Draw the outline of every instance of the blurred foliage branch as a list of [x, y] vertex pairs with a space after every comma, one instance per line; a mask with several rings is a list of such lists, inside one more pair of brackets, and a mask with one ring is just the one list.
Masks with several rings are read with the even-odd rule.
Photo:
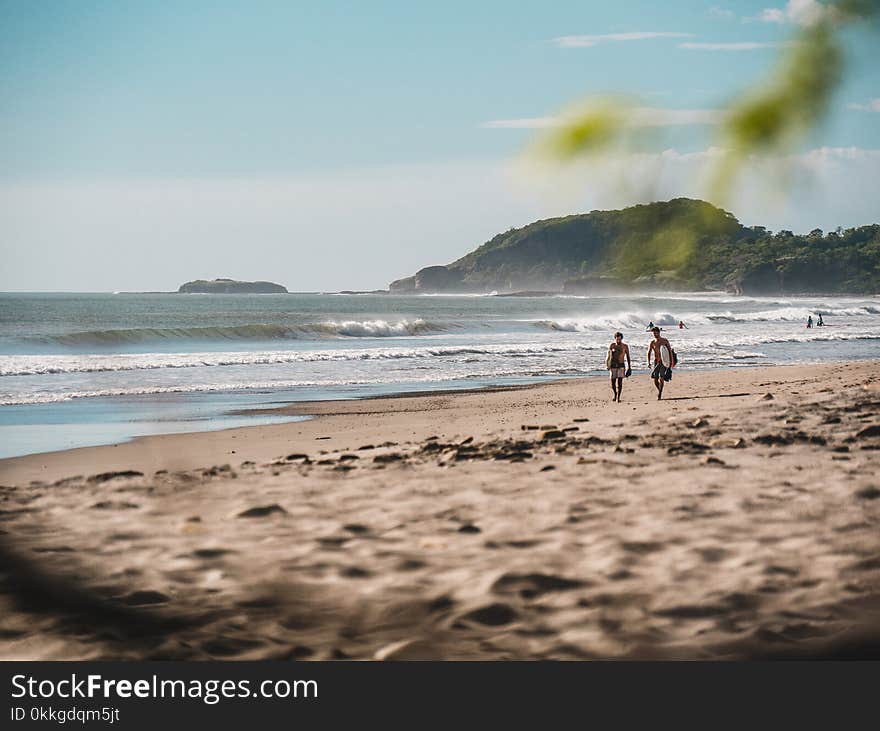
[[[763, 82], [732, 99], [720, 112], [717, 139], [721, 154], [716, 156], [710, 176], [709, 197], [722, 204], [728, 200], [743, 164], [752, 155], [790, 152], [825, 117], [835, 90], [843, 77], [844, 63], [842, 32], [847, 26], [872, 23], [880, 11], [880, 0], [839, 0], [816, 7], [818, 11], [798, 29], [794, 38], [784, 44], [780, 57]], [[626, 150], [658, 125], [644, 118], [646, 109], [624, 99], [592, 99], [563, 114], [559, 124], [540, 138], [535, 149], [541, 158], [560, 163]]]

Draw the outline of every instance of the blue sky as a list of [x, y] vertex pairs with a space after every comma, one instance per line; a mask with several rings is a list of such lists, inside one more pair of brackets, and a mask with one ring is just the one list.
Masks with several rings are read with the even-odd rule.
[[[597, 93], [627, 94], [651, 109], [679, 110], [680, 120], [699, 119], [762, 76], [815, 0], [619, 2], [305, 2], [37, 2], [0, 0], [0, 247], [9, 263], [0, 274], [1, 289], [167, 289], [192, 276], [256, 276], [278, 279], [294, 289], [373, 288], [426, 264], [450, 261], [502, 229], [544, 216], [636, 201], [593, 189], [561, 197], [508, 184], [505, 171], [536, 132], [534, 127], [572, 102]], [[856, 196], [812, 206], [807, 198], [771, 209], [745, 201], [736, 214], [746, 222], [800, 228], [878, 221], [876, 173], [880, 167], [880, 74], [877, 31], [858, 30], [847, 35], [848, 71], [827, 122], [804, 146], [803, 153], [823, 148], [836, 166], [827, 182], [865, 176]], [[697, 155], [711, 145], [712, 124], [678, 124], [658, 129], [654, 152]], [[674, 173], [656, 197], [695, 192]], [[60, 271], [46, 271], [46, 255], [66, 264]], [[813, 194], [822, 190], [823, 168]]]

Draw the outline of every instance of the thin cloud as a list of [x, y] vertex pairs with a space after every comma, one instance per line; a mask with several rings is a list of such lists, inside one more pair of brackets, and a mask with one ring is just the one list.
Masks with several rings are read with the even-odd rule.
[[[648, 107], [634, 108], [629, 118], [632, 125], [638, 127], [653, 127], [699, 125], [711, 125], [718, 124], [721, 120], [721, 114], [719, 110], [711, 109], [668, 109]], [[488, 129], [547, 129], [561, 126], [567, 122], [568, 118], [564, 116], [547, 116], [545, 117], [522, 118], [491, 120], [482, 123], [480, 127]]]
[[763, 10], [760, 14], [753, 19], [760, 21], [760, 22], [781, 24], [786, 22], [786, 14], [782, 9], [774, 8], [768, 8]]
[[833, 7], [814, 0], [789, 0], [783, 8], [766, 8], [756, 16], [744, 18], [745, 23], [755, 21], [776, 24], [783, 24], [790, 23], [805, 26], [813, 25], [824, 20], [834, 21], [839, 19], [841, 14], [839, 10]]
[[806, 159], [812, 157], [821, 156], [826, 158], [833, 157], [840, 159], [867, 159], [876, 160], [880, 159], [880, 149], [864, 148], [853, 146], [847, 147], [826, 147], [816, 148], [801, 156]]
[[785, 42], [687, 42], [678, 44], [679, 48], [690, 50], [721, 51], [731, 51], [735, 52], [771, 48], [778, 48], [787, 45]]
[[880, 98], [874, 98], [863, 104], [855, 103], [851, 103], [847, 105], [849, 109], [871, 112], [876, 112], [880, 113]]
[[732, 10], [718, 6], [713, 6], [709, 8], [708, 13], [712, 16], [720, 19], [727, 20], [731, 20], [735, 18], [736, 14]]
[[[751, 155], [750, 159], [754, 161], [768, 161], [775, 162], [784, 161], [806, 163], [814, 163], [826, 161], [863, 161], [880, 162], [880, 149], [868, 148], [853, 146], [843, 147], [823, 146], [796, 153], [784, 155]], [[725, 154], [728, 150], [722, 147], [713, 146], [705, 149], [691, 152], [681, 152], [674, 148], [667, 149], [658, 154], [664, 159], [671, 160], [688, 160], [715, 159]], [[648, 153], [647, 156], [655, 155], [659, 153]]]
[[661, 38], [672, 38], [693, 37], [693, 33], [671, 32], [641, 32], [629, 32], [594, 35], [573, 35], [563, 36], [552, 39], [553, 44], [561, 48], [578, 48], [591, 47], [604, 42], [617, 42], [634, 41]]

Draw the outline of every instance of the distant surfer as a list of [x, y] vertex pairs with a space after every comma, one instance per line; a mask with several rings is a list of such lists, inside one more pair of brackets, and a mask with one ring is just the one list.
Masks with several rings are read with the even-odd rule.
[[649, 368], [653, 361], [654, 365], [651, 376], [658, 393], [657, 399], [661, 400], [665, 381], [671, 380], [672, 356], [672, 349], [668, 340], [661, 336], [661, 329], [655, 325], [652, 329], [654, 338], [649, 345], [647, 355]]
[[614, 340], [609, 346], [608, 353], [606, 359], [606, 368], [610, 371], [611, 386], [613, 394], [613, 401], [620, 402], [620, 398], [622, 391], [623, 380], [631, 374], [631, 369], [630, 352], [627, 344], [623, 343], [623, 334], [617, 331], [614, 336]]
[[646, 331], [653, 331], [653, 330], [655, 327], [653, 321], [650, 321], [646, 327]]
[[824, 321], [821, 313], [819, 313], [818, 318], [816, 324], [817, 327], [821, 327], [824, 326]]
[[810, 316], [809, 314], [808, 319], [806, 326], [808, 329], [813, 327], [813, 319], [811, 315]]
[[678, 324], [678, 328], [681, 329], [689, 329], [684, 323], [681, 319]]

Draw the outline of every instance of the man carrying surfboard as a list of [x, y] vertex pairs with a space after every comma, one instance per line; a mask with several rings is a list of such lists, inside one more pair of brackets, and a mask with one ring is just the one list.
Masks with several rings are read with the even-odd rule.
[[661, 336], [661, 329], [656, 326], [652, 328], [654, 338], [649, 345], [647, 354], [648, 366], [651, 366], [653, 359], [654, 367], [651, 376], [658, 393], [658, 401], [662, 398], [664, 383], [671, 377], [672, 359], [672, 349], [668, 340]]
[[628, 376], [631, 371], [630, 352], [627, 344], [623, 343], [623, 336], [621, 332], [616, 332], [614, 336], [614, 341], [610, 344], [606, 358], [606, 368], [610, 371], [611, 385], [613, 396], [613, 401], [620, 402], [620, 397], [622, 393], [622, 387], [624, 378]]

